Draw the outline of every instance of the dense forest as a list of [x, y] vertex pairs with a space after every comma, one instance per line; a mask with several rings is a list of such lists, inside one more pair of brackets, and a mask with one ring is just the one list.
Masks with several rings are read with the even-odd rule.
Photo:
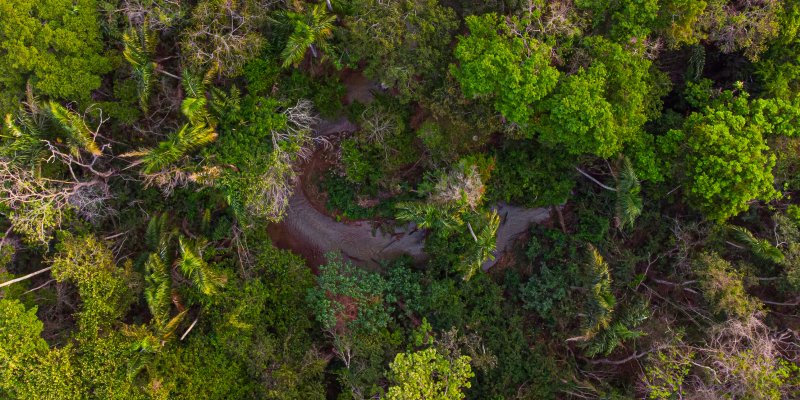
[[800, 0], [0, 0], [0, 269], [0, 399], [800, 399], [800, 198], [800, 54]]

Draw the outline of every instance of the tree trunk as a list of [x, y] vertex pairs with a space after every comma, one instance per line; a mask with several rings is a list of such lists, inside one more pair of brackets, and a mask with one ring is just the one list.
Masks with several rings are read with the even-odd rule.
[[42, 269], [21, 277], [13, 279], [3, 283], [0, 283], [0, 288], [11, 285], [11, 284], [23, 281], [35, 276], [43, 273], [48, 271], [53, 267], [49, 267]]

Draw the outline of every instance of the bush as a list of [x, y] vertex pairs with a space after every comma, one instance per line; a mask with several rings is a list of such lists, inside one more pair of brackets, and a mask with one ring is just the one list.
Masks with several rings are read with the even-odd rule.
[[496, 200], [500, 200], [527, 207], [547, 206], [565, 203], [575, 184], [573, 167], [575, 159], [558, 150], [543, 146], [533, 140], [519, 142], [515, 141], [507, 143], [497, 156], [497, 168], [489, 183], [489, 197]]

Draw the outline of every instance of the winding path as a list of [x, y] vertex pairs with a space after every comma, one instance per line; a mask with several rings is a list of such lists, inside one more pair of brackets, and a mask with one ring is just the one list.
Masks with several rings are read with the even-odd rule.
[[[371, 221], [340, 222], [321, 212], [311, 203], [304, 189], [303, 173], [290, 200], [288, 209], [282, 222], [269, 226], [269, 234], [276, 246], [290, 250], [304, 257], [313, 269], [325, 262], [324, 254], [328, 252], [340, 252], [347, 258], [362, 266], [376, 269], [380, 264], [380, 260], [390, 260], [405, 254], [410, 255], [417, 263], [422, 262], [427, 258], [423, 250], [426, 231], [417, 229], [411, 224], [397, 228], [392, 232], [384, 232], [376, 229]], [[544, 208], [530, 209], [499, 203], [494, 208], [502, 218], [497, 233], [497, 248], [494, 254], [499, 257], [510, 248], [516, 238], [527, 230], [531, 224], [543, 222], [549, 218], [549, 209]], [[315, 136], [331, 136], [355, 131], [359, 128], [344, 117], [337, 120], [321, 122], [315, 129]], [[363, 102], [369, 102], [371, 94], [367, 89], [361, 90], [368, 95], [350, 88], [351, 84], [348, 88], [348, 101], [352, 101], [351, 97]], [[495, 264], [496, 260], [487, 260], [482, 267], [486, 271]]]

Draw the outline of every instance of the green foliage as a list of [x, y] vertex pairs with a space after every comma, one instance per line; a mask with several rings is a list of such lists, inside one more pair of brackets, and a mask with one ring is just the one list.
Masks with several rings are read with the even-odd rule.
[[352, 0], [336, 2], [337, 4], [346, 3], [352, 11], [343, 17], [343, 23], [348, 29], [337, 32], [342, 38], [345, 54], [351, 58], [353, 63], [360, 62], [365, 63], [364, 74], [371, 79], [398, 90], [401, 101], [415, 100], [424, 97], [430, 90], [439, 85], [446, 72], [446, 65], [450, 57], [450, 44], [453, 33], [458, 28], [458, 21], [454, 11], [437, 0], [417, 0], [385, 2], [376, 0]]
[[116, 266], [111, 251], [100, 241], [92, 236], [76, 236], [62, 231], [56, 253], [51, 260], [53, 277], [59, 282], [68, 281], [77, 286], [82, 305], [78, 315], [78, 319], [81, 333], [93, 337], [110, 328], [114, 322], [122, 316], [131, 299], [126, 277], [128, 272]]
[[0, 299], [0, 369], [2, 373], [0, 381], [0, 392], [20, 397], [30, 397], [31, 393], [25, 393], [25, 385], [24, 376], [26, 365], [38, 362], [38, 356], [49, 351], [46, 343], [40, 336], [43, 326], [42, 322], [37, 317], [35, 308], [26, 310], [25, 306], [17, 300]]
[[775, 163], [775, 156], [768, 153], [768, 148], [763, 139], [764, 127], [756, 121], [750, 121], [747, 116], [747, 96], [735, 97], [731, 103], [708, 107], [701, 113], [694, 113], [687, 118], [682, 131], [673, 133], [684, 138], [686, 145], [686, 153], [687, 196], [712, 220], [723, 221], [747, 209], [748, 203], [754, 200], [768, 201], [779, 196], [773, 188], [773, 176], [771, 170]]
[[305, 14], [290, 12], [286, 12], [285, 16], [293, 27], [293, 31], [288, 38], [286, 45], [281, 54], [283, 61], [282, 67], [287, 68], [291, 66], [297, 67], [305, 58], [306, 54], [310, 48], [314, 58], [318, 58], [317, 47], [327, 55], [332, 53], [332, 49], [328, 42], [333, 34], [333, 25], [337, 16], [328, 14], [324, 5], [320, 3], [310, 7]]
[[506, 144], [497, 156], [497, 170], [492, 176], [489, 188], [489, 197], [497, 199], [527, 207], [532, 207], [562, 204], [567, 200], [575, 184], [574, 175], [574, 159], [560, 151], [554, 151], [531, 140], [520, 142], [510, 142]]
[[153, 31], [145, 24], [139, 29], [131, 28], [126, 31], [123, 36], [123, 40], [124, 46], [123, 55], [126, 61], [131, 65], [137, 85], [137, 90], [139, 98], [139, 104], [143, 111], [147, 112], [149, 104], [149, 100], [155, 77], [155, 72], [157, 65], [153, 60], [154, 55], [157, 42], [157, 34]]
[[666, 400], [674, 398], [675, 395], [680, 396], [683, 392], [682, 386], [691, 368], [691, 360], [695, 354], [692, 351], [685, 355], [680, 349], [673, 347], [668, 347], [667, 349], [659, 351], [648, 357], [648, 362], [643, 379], [648, 395], [648, 399], [655, 400]]
[[743, 281], [745, 275], [735, 269], [731, 264], [716, 253], [707, 252], [699, 255], [696, 262], [695, 267], [700, 277], [704, 296], [711, 305], [715, 313], [725, 315], [731, 318], [745, 319], [760, 309], [761, 303], [746, 293]]
[[686, 45], [691, 45], [695, 44], [702, 39], [704, 35], [698, 31], [698, 22], [707, 5], [707, 1], [689, 0], [665, 0], [660, 2], [659, 16], [657, 21], [658, 31], [662, 33], [669, 47], [674, 49]]
[[13, 111], [24, 92], [25, 84], [29, 81], [38, 92], [53, 98], [86, 101], [92, 91], [101, 86], [101, 75], [111, 70], [111, 64], [103, 54], [102, 36], [98, 24], [98, 6], [96, 0], [79, 0], [72, 2], [53, 0], [46, 1], [12, 0], [3, 3], [0, 7], [0, 75], [0, 112], [4, 114]]
[[387, 283], [380, 275], [363, 270], [334, 255], [328, 255], [328, 260], [326, 264], [321, 266], [316, 287], [308, 291], [308, 301], [311, 305], [317, 320], [324, 329], [332, 331], [338, 330], [337, 325], [342, 324], [346, 330], [354, 330], [358, 333], [374, 333], [386, 326], [390, 320], [391, 304], [393, 298], [386, 295]]
[[798, 93], [800, 81], [800, 60], [797, 55], [800, 43], [798, 39], [798, 29], [800, 29], [800, 4], [793, 1], [783, 5], [783, 11], [779, 16], [780, 28], [777, 32], [777, 37], [770, 43], [769, 47], [756, 64], [756, 71], [762, 80], [767, 92], [777, 97], [787, 99]]
[[663, 89], [654, 84], [655, 75], [650, 72], [651, 62], [642, 56], [635, 54], [619, 45], [598, 37], [589, 37], [584, 40], [593, 59], [590, 66], [564, 78], [551, 97], [542, 102], [540, 109], [545, 112], [540, 125], [533, 127], [543, 143], [553, 146], [560, 144], [571, 154], [578, 155], [588, 153], [603, 157], [609, 157], [619, 152], [626, 143], [636, 141], [642, 134], [642, 127], [646, 121], [658, 114], [659, 102]]
[[462, 356], [452, 360], [447, 359], [432, 348], [408, 354], [404, 353], [398, 354], [390, 365], [392, 382], [386, 395], [387, 399], [395, 400], [428, 399], [447, 400], [462, 399], [466, 396], [462, 392], [462, 388], [469, 388], [471, 385], [469, 381], [474, 375], [470, 367], [470, 357]]
[[495, 14], [486, 14], [482, 16], [470, 16], [465, 19], [471, 35], [461, 38], [455, 52], [460, 65], [451, 67], [451, 72], [461, 84], [462, 89], [466, 97], [493, 96], [495, 109], [512, 122], [526, 126], [533, 115], [532, 106], [553, 91], [559, 79], [559, 71], [550, 65], [550, 48], [534, 38], [516, 34], [515, 20], [508, 23]]

